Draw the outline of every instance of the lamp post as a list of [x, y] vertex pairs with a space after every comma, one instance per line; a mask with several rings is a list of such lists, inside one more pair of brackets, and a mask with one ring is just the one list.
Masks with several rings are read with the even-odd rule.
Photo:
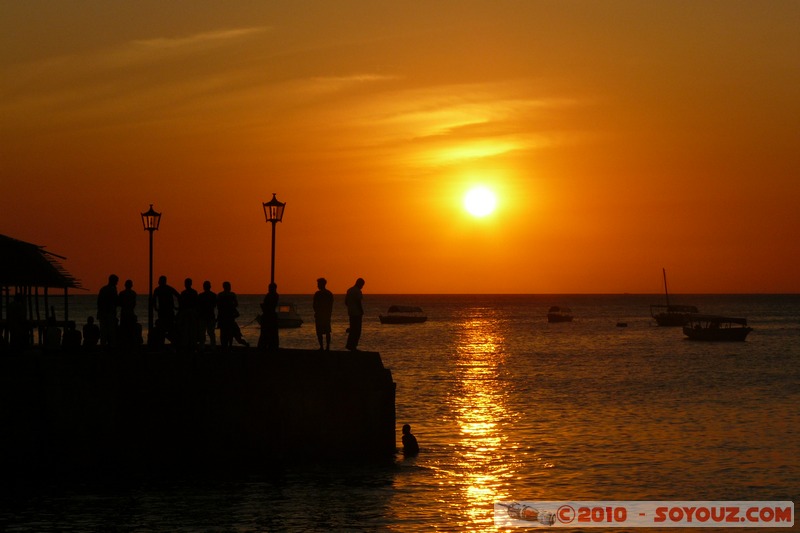
[[275, 231], [276, 223], [282, 220], [283, 215], [286, 204], [277, 200], [276, 193], [273, 193], [273, 198], [268, 202], [264, 202], [263, 205], [266, 221], [272, 224], [272, 235], [271, 258], [271, 274], [270, 283], [274, 283], [275, 259]]
[[148, 302], [148, 345], [150, 344], [151, 336], [151, 332], [153, 328], [153, 303], [152, 299], [153, 289], [153, 232], [159, 229], [161, 214], [155, 211], [151, 203], [149, 210], [141, 214], [142, 221], [144, 230], [149, 232], [149, 279]]

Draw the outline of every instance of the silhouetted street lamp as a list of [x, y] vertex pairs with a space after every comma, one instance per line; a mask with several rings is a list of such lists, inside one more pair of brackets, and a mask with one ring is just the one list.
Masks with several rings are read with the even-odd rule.
[[281, 202], [276, 199], [276, 193], [273, 193], [273, 198], [268, 202], [263, 203], [263, 207], [265, 215], [266, 221], [272, 223], [272, 236], [271, 259], [271, 274], [270, 283], [274, 283], [275, 259], [275, 229], [276, 223], [282, 220], [283, 215], [286, 204]]
[[159, 229], [161, 217], [161, 213], [155, 212], [151, 203], [148, 212], [141, 213], [142, 221], [144, 229], [149, 232], [149, 279], [148, 302], [148, 345], [150, 344], [151, 334], [153, 327], [153, 303], [152, 299], [153, 289], [153, 232]]

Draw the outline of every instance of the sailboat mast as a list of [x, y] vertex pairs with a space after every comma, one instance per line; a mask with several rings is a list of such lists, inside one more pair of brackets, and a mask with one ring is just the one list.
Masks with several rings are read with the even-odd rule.
[[667, 306], [669, 307], [669, 296], [668, 292], [667, 285], [666, 273], [665, 268], [662, 267], [662, 271], [664, 283], [665, 293]]

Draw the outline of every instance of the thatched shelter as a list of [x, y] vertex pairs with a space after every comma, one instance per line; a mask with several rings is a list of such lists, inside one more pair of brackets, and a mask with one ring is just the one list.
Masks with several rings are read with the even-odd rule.
[[[33, 343], [33, 331], [39, 329], [40, 335], [50, 316], [49, 289], [57, 289], [63, 291], [63, 320], [56, 321], [57, 325], [64, 327], [75, 326], [69, 320], [68, 297], [68, 289], [81, 289], [80, 281], [68, 273], [59, 261], [67, 258], [48, 251], [41, 246], [0, 235], [0, 329], [3, 338], [7, 343], [15, 328], [19, 332], [24, 328], [26, 338], [25, 346]], [[42, 307], [39, 298], [43, 298]]]

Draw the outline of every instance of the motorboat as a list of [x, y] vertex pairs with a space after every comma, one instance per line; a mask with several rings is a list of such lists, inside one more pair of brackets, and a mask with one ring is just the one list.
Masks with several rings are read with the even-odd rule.
[[689, 319], [683, 329], [684, 334], [691, 340], [712, 341], [744, 341], [753, 328], [747, 326], [747, 318], [739, 318], [714, 315], [694, 314]]
[[404, 324], [421, 323], [426, 321], [427, 317], [424, 313], [421, 307], [413, 306], [392, 305], [388, 309], [387, 313], [379, 315], [380, 322], [383, 324]]
[[559, 306], [551, 306], [548, 311], [547, 316], [548, 322], [552, 323], [561, 322], [571, 322], [573, 319], [572, 311], [569, 307]]
[[294, 303], [279, 303], [277, 307], [278, 321], [278, 328], [298, 328], [303, 324], [303, 320], [297, 312]]

